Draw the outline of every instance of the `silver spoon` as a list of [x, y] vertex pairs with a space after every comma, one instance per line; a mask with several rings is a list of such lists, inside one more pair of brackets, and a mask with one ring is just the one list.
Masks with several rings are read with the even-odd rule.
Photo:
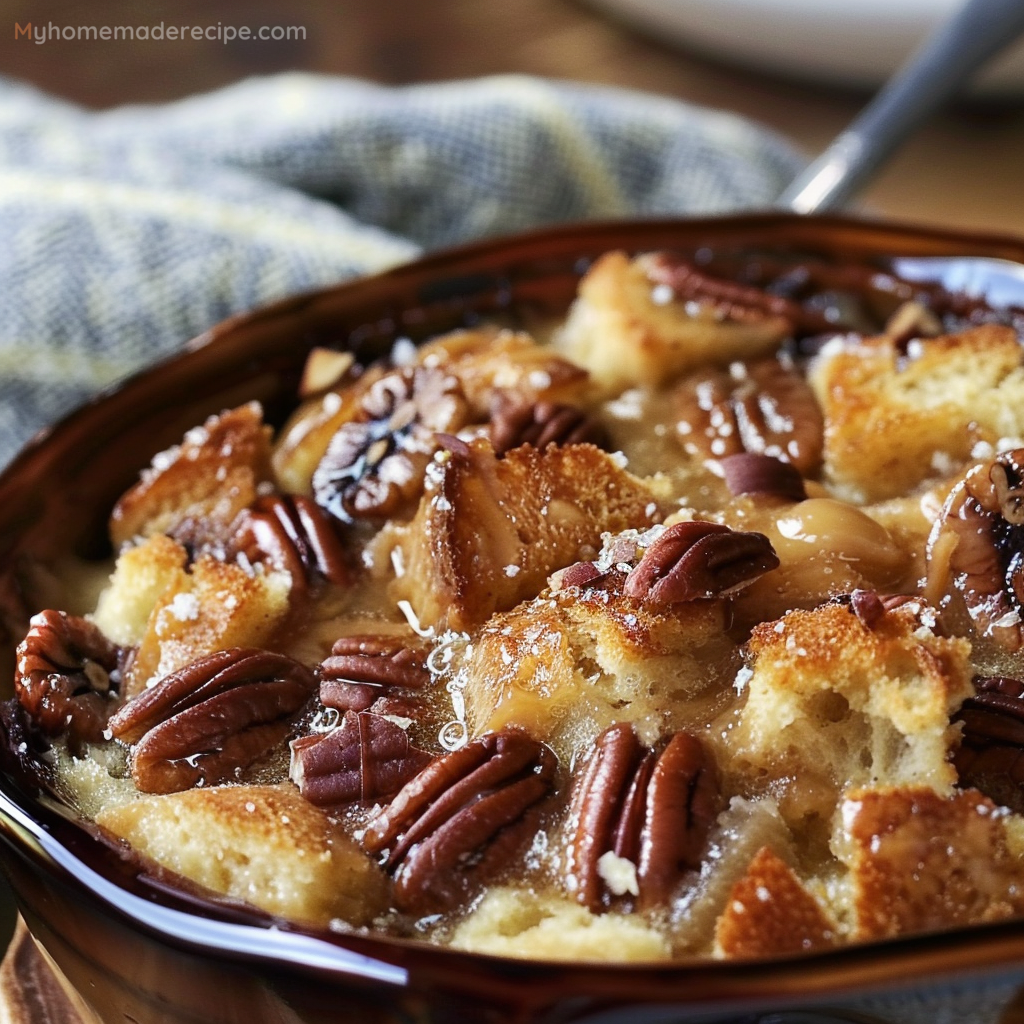
[[875, 171], [921, 122], [958, 91], [982, 65], [1024, 32], [1024, 0], [969, 0], [929, 38], [862, 112], [783, 192], [776, 205], [797, 213], [823, 212], [840, 208], [857, 193]]

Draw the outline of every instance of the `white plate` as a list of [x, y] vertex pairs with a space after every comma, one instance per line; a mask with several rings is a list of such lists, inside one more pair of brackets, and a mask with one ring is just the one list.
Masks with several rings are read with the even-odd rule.
[[[962, 0], [589, 0], [593, 4], [666, 40], [744, 65], [784, 76], [848, 86], [873, 87], [882, 83], [916, 47], [929, 30], [955, 10]], [[1024, 96], [1024, 43], [1018, 43], [983, 72], [971, 92], [992, 96]]]

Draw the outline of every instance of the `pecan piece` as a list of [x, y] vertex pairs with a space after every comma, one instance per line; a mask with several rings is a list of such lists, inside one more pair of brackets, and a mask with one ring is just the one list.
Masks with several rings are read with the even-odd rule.
[[667, 528], [645, 551], [640, 561], [626, 578], [623, 591], [625, 595], [650, 605], [663, 605], [729, 595], [741, 589], [780, 564], [767, 537], [759, 533], [734, 531], [723, 525], [699, 521], [677, 523]]
[[468, 406], [456, 379], [442, 369], [422, 366], [392, 371], [374, 382], [363, 397], [356, 417], [342, 425], [334, 435], [313, 474], [312, 483], [316, 503], [345, 524], [364, 518], [386, 518], [409, 509], [422, 492], [425, 469], [438, 446], [435, 432], [455, 432], [468, 422]]
[[689, 454], [709, 458], [722, 458], [744, 452], [768, 455], [793, 464], [803, 475], [813, 475], [821, 465], [825, 422], [813, 392], [802, 374], [774, 358], [767, 358], [745, 365], [736, 363], [730, 371], [716, 369], [702, 370], [682, 379], [674, 391], [678, 420], [676, 429], [683, 447]]
[[883, 620], [888, 613], [907, 608], [918, 624], [931, 630], [937, 635], [946, 635], [937, 614], [920, 595], [912, 594], [879, 594], [876, 590], [856, 589], [849, 593], [840, 595], [833, 599], [837, 603], [846, 605], [867, 629], [875, 629]]
[[315, 691], [315, 675], [302, 664], [286, 656], [258, 649], [234, 648], [202, 657], [176, 672], [171, 673], [124, 705], [107, 723], [115, 738], [132, 745], [130, 767], [137, 787], [144, 792], [163, 793], [175, 792], [200, 784], [213, 784], [236, 779], [238, 772], [260, 758], [287, 736], [294, 718]]
[[647, 276], [652, 283], [668, 287], [677, 301], [694, 301], [713, 309], [720, 318], [749, 323], [762, 321], [771, 317], [782, 317], [790, 322], [790, 330], [799, 325], [805, 329], [825, 330], [834, 327], [821, 313], [805, 308], [785, 296], [771, 293], [756, 287], [712, 275], [700, 270], [691, 263], [672, 253], [657, 253], [647, 263]]
[[490, 434], [495, 453], [500, 456], [524, 443], [542, 449], [551, 444], [562, 446], [570, 444], [590, 443], [605, 450], [610, 450], [611, 441], [605, 428], [598, 420], [575, 406], [547, 401], [533, 402], [513, 399], [506, 396], [497, 403], [491, 419]]
[[884, 617], [886, 609], [882, 599], [876, 591], [860, 589], [856, 589], [849, 594], [849, 601], [850, 609], [866, 628], [873, 629]]
[[[352, 352], [314, 346], [307, 355], [298, 389], [298, 396], [302, 399], [321, 395], [330, 389], [338, 387], [355, 366], [355, 358]], [[355, 370], [351, 376], [357, 375], [359, 370]]]
[[567, 588], [582, 588], [593, 585], [607, 576], [607, 572], [600, 569], [593, 561], [580, 561], [554, 573], [551, 578], [552, 589], [556, 592]]
[[942, 598], [955, 590], [961, 593], [976, 629], [1008, 650], [1019, 650], [1024, 643], [1024, 484], [1024, 449], [1016, 449], [973, 468], [949, 495], [933, 527], [927, 546], [928, 598], [937, 606]]
[[795, 466], [773, 456], [748, 452], [742, 452], [723, 458], [720, 462], [728, 490], [735, 496], [746, 495], [769, 496], [796, 503], [806, 499], [807, 495], [803, 478]]
[[46, 610], [31, 617], [29, 631], [17, 649], [14, 685], [19, 702], [42, 733], [55, 737], [67, 732], [74, 743], [101, 741], [109, 717], [116, 707], [121, 664], [125, 652], [111, 641], [93, 624], [85, 619], [54, 610]]
[[402, 789], [391, 803], [369, 821], [362, 842], [368, 852], [382, 855], [384, 867], [395, 875], [395, 906], [408, 912], [425, 913], [452, 907], [464, 899], [483, 874], [505, 863], [529, 829], [526, 813], [551, 790], [557, 758], [550, 749], [517, 729], [487, 734], [432, 763]]
[[431, 676], [426, 666], [422, 650], [412, 647], [401, 637], [355, 635], [341, 638], [333, 645], [331, 655], [321, 663], [318, 672], [320, 683], [320, 700], [325, 706], [344, 711], [365, 711], [378, 700], [385, 697], [408, 699], [411, 695], [405, 691], [422, 691], [430, 682]]
[[[610, 905], [614, 897], [632, 893], [640, 910], [665, 904], [686, 871], [699, 870], [708, 833], [718, 812], [720, 802], [714, 766], [709, 754], [695, 737], [683, 732], [676, 733], [660, 752], [641, 745], [630, 723], [619, 723], [608, 728], [596, 739], [594, 752], [574, 794], [572, 818], [574, 826], [567, 857], [567, 881], [578, 901], [595, 911]], [[612, 890], [603, 870], [608, 853], [630, 862], [636, 869], [635, 883]]]
[[1024, 682], [1006, 677], [979, 677], [975, 679], [976, 695], [965, 700], [955, 720], [963, 724], [962, 743], [952, 758], [962, 785], [977, 788], [998, 803], [1019, 813], [1024, 811]]
[[292, 574], [293, 588], [301, 590], [319, 578], [340, 586], [350, 579], [343, 546], [329, 517], [310, 498], [300, 495], [266, 495], [258, 498], [239, 518], [233, 544], [235, 552], [244, 554], [251, 562], [264, 562], [276, 569], [285, 570]]
[[890, 317], [886, 323], [884, 332], [898, 350], [905, 355], [908, 350], [908, 344], [915, 339], [934, 337], [943, 333], [943, 324], [933, 311], [919, 301], [908, 301], [901, 304]]
[[433, 760], [432, 755], [411, 745], [404, 729], [377, 713], [347, 711], [341, 725], [327, 733], [307, 735], [292, 741], [290, 776], [304, 798], [316, 805], [325, 806], [390, 798]]

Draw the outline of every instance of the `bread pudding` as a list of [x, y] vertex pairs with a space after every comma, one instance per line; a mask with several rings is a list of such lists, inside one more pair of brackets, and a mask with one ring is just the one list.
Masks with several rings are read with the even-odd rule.
[[1024, 360], [1016, 313], [904, 280], [882, 267], [744, 255], [610, 252], [588, 268], [569, 314], [558, 324], [473, 326], [416, 343], [400, 337], [382, 359], [314, 347], [288, 419], [268, 424], [257, 401], [221, 411], [158, 454], [111, 510], [109, 579], [88, 615], [53, 607], [36, 614], [20, 647], [3, 727], [53, 793], [140, 867], [216, 904], [244, 902], [277, 926], [365, 933], [515, 957], [636, 962], [775, 956], [1024, 915]]

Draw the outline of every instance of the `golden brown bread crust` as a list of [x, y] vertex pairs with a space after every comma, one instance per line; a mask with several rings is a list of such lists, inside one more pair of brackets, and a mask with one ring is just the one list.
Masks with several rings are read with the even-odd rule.
[[560, 402], [581, 400], [589, 390], [589, 377], [585, 370], [554, 352], [550, 347], [538, 345], [531, 335], [521, 331], [482, 329], [455, 331], [421, 347], [417, 360], [423, 365], [444, 365], [458, 381], [475, 417], [483, 422], [489, 417], [496, 396], [509, 391], [528, 403], [543, 400]]
[[376, 866], [328, 815], [301, 798], [292, 784], [270, 786], [225, 786], [194, 789], [174, 794], [146, 797], [103, 810], [96, 817], [97, 823], [128, 842], [136, 850], [165, 867], [217, 893], [247, 901], [274, 915], [323, 926], [336, 917], [353, 924], [366, 923], [387, 905], [387, 883]]
[[630, 260], [623, 252], [611, 252], [598, 259], [580, 283], [579, 296], [561, 333], [559, 343], [568, 356], [588, 370], [597, 382], [611, 391], [638, 385], [659, 385], [700, 364], [726, 365], [735, 359], [748, 359], [773, 351], [791, 327], [783, 317], [769, 317], [754, 323], [724, 319], [717, 311], [698, 302], [656, 301], [652, 296], [654, 285], [648, 276], [649, 255]]
[[139, 644], [145, 634], [150, 617], [158, 601], [168, 593], [175, 593], [185, 585], [188, 554], [184, 547], [162, 534], [155, 534], [140, 544], [125, 548], [118, 558], [109, 584], [100, 595], [93, 619], [102, 631], [115, 642], [126, 646]]
[[[989, 324], [954, 335], [912, 342], [909, 356], [892, 336], [834, 342], [824, 349], [810, 373], [810, 381], [825, 414], [825, 478], [857, 500], [879, 500], [905, 493], [924, 479], [947, 475], [968, 458], [977, 441], [997, 442], [1000, 438], [1019, 437], [1024, 431], [1024, 355], [1013, 328]], [[884, 443], [865, 443], [865, 438], [885, 438]]]
[[202, 655], [233, 647], [263, 647], [288, 614], [292, 579], [287, 572], [250, 573], [237, 564], [222, 562], [206, 554], [193, 564], [188, 572], [182, 572], [155, 602], [128, 673], [126, 692], [130, 695], [138, 692], [152, 679], [175, 671]]
[[103, 632], [119, 644], [138, 647], [126, 673], [124, 692], [130, 696], [142, 689], [150, 680], [180, 668], [198, 656], [231, 647], [262, 647], [288, 614], [292, 580], [288, 572], [251, 571], [235, 563], [224, 562], [206, 553], [189, 566], [186, 548], [162, 534], [156, 534], [139, 544], [125, 549], [118, 558], [109, 586], [102, 592], [93, 619]]
[[1024, 894], [1019, 861], [1009, 852], [1004, 818], [1007, 814], [976, 790], [964, 790], [945, 797], [924, 786], [848, 792], [841, 806], [841, 831], [835, 842], [836, 852], [850, 869], [852, 939], [868, 940], [1002, 919], [1024, 912]]
[[780, 957], [835, 946], [837, 938], [837, 927], [813, 895], [807, 890], [793, 871], [770, 847], [763, 847], [753, 859], [746, 874], [733, 887], [725, 909], [715, 925], [715, 951], [718, 956], [734, 958]]
[[870, 628], [847, 606], [836, 604], [791, 612], [776, 622], [757, 625], [749, 642], [752, 658], [747, 701], [731, 741], [739, 764], [747, 763], [770, 777], [800, 776], [809, 792], [817, 791], [822, 802], [816, 813], [829, 818], [839, 792], [850, 786], [874, 783], [924, 785], [948, 795], [957, 778], [948, 756], [958, 740], [957, 727], [949, 723], [952, 714], [972, 691], [968, 641], [937, 636], [924, 622], [933, 614], [922, 601], [887, 612]]
[[[672, 713], [706, 690], [720, 691], [738, 667], [738, 646], [725, 634], [730, 618], [725, 600], [703, 600], [653, 608], [622, 596], [622, 573], [614, 570], [595, 587], [568, 587], [542, 595], [490, 620], [478, 634], [458, 677], [464, 685], [467, 720], [471, 736], [516, 723], [550, 743], [568, 732], [576, 744], [616, 721], [635, 723], [643, 742], [653, 742], [660, 736], [693, 723]], [[697, 702], [692, 709], [697, 715], [707, 710]]]
[[663, 516], [659, 496], [652, 487], [622, 469], [614, 457], [589, 444], [549, 446], [542, 451], [525, 444], [499, 460], [487, 442], [480, 440], [468, 444], [466, 453], [446, 452], [428, 473], [428, 485], [415, 516], [400, 538], [402, 572], [391, 587], [396, 600], [408, 600], [422, 624], [463, 630], [483, 624], [494, 612], [508, 610], [520, 601], [535, 596], [553, 571], [594, 554], [600, 547], [602, 533], [648, 527]]
[[238, 513], [254, 501], [258, 485], [270, 478], [270, 428], [263, 424], [261, 406], [253, 402], [209, 418], [202, 426], [188, 432], [180, 445], [156, 456], [137, 484], [124, 494], [111, 513], [110, 530], [115, 549], [138, 538], [160, 533], [172, 533], [196, 547], [224, 542]]

